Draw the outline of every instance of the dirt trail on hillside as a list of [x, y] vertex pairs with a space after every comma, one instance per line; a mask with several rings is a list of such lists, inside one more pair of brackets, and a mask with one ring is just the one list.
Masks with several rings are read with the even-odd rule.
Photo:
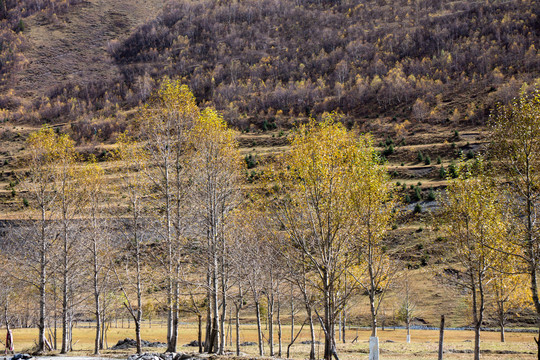
[[68, 82], [72, 82], [82, 86], [90, 81], [114, 78], [120, 73], [107, 53], [107, 46], [110, 41], [123, 38], [129, 34], [138, 26], [156, 17], [165, 1], [155, 0], [90, 0], [70, 8], [69, 12], [59, 17], [56, 23], [51, 22], [41, 13], [26, 20], [27, 28], [25, 35], [29, 43], [29, 48], [23, 53], [29, 62], [26, 67], [15, 75], [14, 90], [21, 96], [29, 100], [33, 98], [45, 95], [49, 89]]

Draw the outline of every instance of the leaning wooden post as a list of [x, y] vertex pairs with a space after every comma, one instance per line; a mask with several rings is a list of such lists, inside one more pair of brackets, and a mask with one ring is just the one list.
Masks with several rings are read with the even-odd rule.
[[439, 345], [438, 360], [442, 360], [443, 358], [443, 348], [444, 336], [445, 316], [441, 314], [440, 334], [439, 339]]

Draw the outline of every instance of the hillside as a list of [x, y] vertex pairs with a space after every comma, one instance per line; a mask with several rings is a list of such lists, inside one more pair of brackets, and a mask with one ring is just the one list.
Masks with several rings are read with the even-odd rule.
[[93, 83], [98, 83], [119, 77], [119, 71], [107, 53], [107, 44], [111, 41], [127, 35], [147, 19], [158, 13], [159, 9], [158, 2], [138, 1], [85, 1], [71, 7], [69, 13], [54, 17], [51, 21], [42, 13], [27, 20], [24, 33], [27, 43], [27, 48], [23, 53], [28, 63], [22, 70], [15, 73], [13, 81], [15, 93], [19, 93], [29, 100], [34, 100], [50, 95], [55, 88], [61, 89], [71, 84], [75, 84], [82, 89]]
[[[158, 1], [73, 1], [67, 2], [42, 1], [41, 11], [17, 2], [7, 2], [9, 9], [2, 27], [15, 38], [10, 44], [19, 59], [5, 75], [0, 105], [5, 125], [1, 140], [6, 144], [0, 161], [16, 162], [25, 132], [14, 129], [34, 129], [45, 123], [54, 124], [70, 134], [79, 144], [98, 154], [128, 127], [134, 109], [149, 96], [164, 75], [180, 79], [190, 86], [200, 104], [215, 106], [232, 125], [245, 132], [242, 142], [249, 154], [249, 147], [261, 147], [261, 157], [270, 152], [280, 151], [284, 145], [282, 135], [296, 123], [326, 111], [342, 112], [347, 125], [375, 135], [380, 141], [394, 178], [409, 185], [424, 179], [434, 186], [441, 186], [440, 169], [432, 167], [439, 156], [444, 167], [457, 156], [481, 150], [483, 125], [496, 101], [506, 103], [523, 89], [537, 87], [540, 72], [538, 3], [530, 0], [474, 2], [417, 0], [392, 3], [381, 1], [356, 2], [266, 1], [172, 1], [160, 13], [163, 3]], [[272, 136], [282, 137], [259, 145], [258, 139]], [[430, 158], [423, 167], [417, 152]]]
[[141, 27], [130, 37], [111, 49], [111, 54], [122, 67], [125, 81], [133, 87], [146, 73], [156, 79], [164, 75], [184, 78], [201, 101], [210, 103], [226, 113], [235, 125], [244, 127], [254, 122], [260, 126], [264, 119], [279, 121], [283, 125], [280, 113], [293, 118], [339, 110], [348, 115], [350, 123], [369, 122], [368, 118], [387, 116], [424, 122], [477, 124], [484, 121], [489, 110], [495, 101], [507, 102], [525, 82], [537, 82], [539, 66], [538, 5], [535, 1], [485, 2], [436, 1], [400, 1], [402, 2], [370, 1], [360, 4], [350, 1], [327, 2], [247, 1], [243, 2], [183, 1], [171, 3], [161, 17]]
[[[258, 177], [275, 156], [288, 150], [288, 136], [294, 125], [328, 111], [340, 112], [348, 128], [373, 134], [396, 186], [405, 200], [404, 213], [386, 240], [402, 262], [414, 270], [413, 289], [418, 293], [422, 319], [429, 325], [436, 325], [443, 307], [451, 326], [470, 325], [465, 295], [441, 284], [441, 273], [453, 271], [451, 254], [438, 242], [439, 234], [430, 230], [434, 200], [432, 194], [444, 189], [449, 168], [461, 156], [474, 157], [486, 147], [485, 123], [496, 102], [506, 103], [521, 91], [540, 86], [540, 3], [534, 0], [506, 1], [492, 0], [477, 2], [438, 0], [369, 0], [365, 2], [296, 0], [192, 1], [125, 0], [47, 1], [39, 9], [7, 0], [9, 10], [2, 13], [3, 42], [11, 51], [2, 52], [3, 60], [0, 105], [0, 220], [25, 217], [24, 193], [16, 185], [26, 170], [25, 138], [43, 124], [52, 124], [57, 131], [70, 134], [82, 155], [94, 154], [104, 163], [119, 133], [131, 128], [139, 106], [148, 98], [164, 76], [180, 79], [191, 87], [200, 106], [215, 106], [238, 131], [242, 154], [255, 160], [246, 175], [246, 187], [256, 187]], [[113, 183], [120, 177], [116, 163], [105, 163], [108, 182]], [[364, 302], [350, 311], [353, 320], [368, 321]], [[398, 307], [400, 294], [395, 290], [388, 302]], [[412, 211], [420, 203], [422, 213]], [[531, 321], [523, 316], [521, 326]]]
[[224, 2], [202, 1], [172, 1], [158, 17], [161, 3], [156, 1], [74, 1], [68, 8], [50, 7], [63, 10], [57, 15], [49, 9], [22, 19], [24, 32], [13, 25], [11, 45], [20, 58], [5, 76], [3, 97], [0, 106], [10, 111], [3, 116], [17, 122], [30, 123], [77, 121], [82, 117], [111, 117], [121, 109], [130, 109], [146, 99], [162, 76], [179, 77], [188, 83], [200, 102], [216, 106], [232, 124], [244, 129], [252, 123], [262, 129], [264, 122], [290, 127], [294, 119], [336, 110], [346, 113], [348, 124], [370, 124], [373, 118], [384, 116], [401, 121], [405, 120], [443, 124], [451, 128], [482, 124], [496, 101], [506, 102], [518, 93], [524, 82], [534, 86], [539, 76], [539, 3], [530, 0], [474, 2], [417, 0], [394, 3], [371, 1], [360, 4], [354, 2], [264, 1]]
[[[496, 102], [507, 102], [522, 90], [537, 86], [540, 72], [538, 3], [532, 0], [473, 2], [417, 0], [392, 3], [371, 0], [360, 5], [354, 2], [266, 1], [221, 2], [203, 1], [173, 1], [160, 13], [162, 2], [156, 1], [71, 1], [69, 6], [60, 7], [52, 2], [40, 12], [10, 13], [12, 33], [20, 62], [6, 74], [0, 101], [2, 117], [6, 122], [2, 139], [5, 144], [1, 162], [19, 156], [20, 144], [13, 126], [36, 128], [45, 123], [54, 124], [70, 134], [80, 145], [93, 148], [98, 153], [129, 125], [134, 109], [147, 98], [163, 76], [179, 78], [190, 86], [200, 104], [215, 106], [231, 124], [244, 132], [246, 152], [254, 144], [274, 153], [275, 139], [266, 144], [258, 144], [258, 139], [281, 135], [296, 123], [326, 111], [342, 112], [346, 125], [374, 134], [381, 142], [381, 152], [393, 142], [395, 153], [385, 152], [394, 178], [401, 182], [427, 180], [434, 186], [440, 186], [439, 169], [423, 168], [417, 152], [426, 153], [434, 164], [439, 156], [445, 167], [457, 156], [481, 149], [483, 125]], [[21, 20], [24, 24], [22, 32], [17, 26]], [[248, 139], [259, 131], [254, 141]]]
[[[24, 123], [37, 125], [52, 121], [65, 123], [69, 120], [73, 121], [84, 115], [91, 116], [99, 104], [93, 104], [93, 108], [89, 108], [88, 104], [74, 104], [73, 100], [59, 103], [58, 96], [67, 94], [67, 89], [80, 91], [78, 99], [82, 101], [91, 99], [89, 93], [96, 90], [102, 97], [107, 91], [107, 87], [120, 77], [120, 72], [107, 51], [111, 42], [126, 37], [139, 26], [157, 16], [164, 4], [159, 1], [136, 0], [132, 1], [124, 0], [116, 1], [94, 0], [86, 1], [78, 0], [62, 1], [48, 0], [6, 2], [9, 10], [0, 24], [4, 52], [0, 55], [3, 59], [0, 104], [3, 120], [20, 120]], [[65, 116], [73, 112], [69, 119]]]
[[[13, 80], [14, 97], [24, 100], [36, 89], [39, 96], [20, 113], [11, 115], [14, 120], [28, 122], [76, 120], [83, 113], [95, 113], [107, 116], [115, 114], [114, 104], [127, 109], [146, 99], [157, 80], [164, 76], [179, 77], [189, 84], [200, 102], [215, 105], [234, 125], [244, 128], [254, 123], [261, 128], [264, 120], [290, 127], [292, 119], [337, 110], [344, 112], [350, 124], [367, 122], [383, 115], [402, 121], [406, 119], [457, 126], [483, 123], [495, 101], [506, 102], [518, 93], [523, 83], [535, 84], [539, 71], [538, 3], [534, 1], [490, 1], [486, 2], [424, 1], [392, 3], [370, 1], [362, 4], [344, 1], [336, 2], [247, 1], [243, 2], [183, 1], [171, 2], [160, 16], [150, 21], [158, 7], [142, 2], [121, 2], [112, 9], [110, 3], [102, 0], [74, 5], [65, 16], [50, 24], [39, 20], [42, 15], [32, 15], [23, 33], [31, 45], [23, 53], [28, 62]], [[77, 59], [91, 65], [87, 70], [78, 69]], [[56, 62], [55, 51], [64, 54]], [[79, 56], [64, 60], [70, 52]], [[67, 106], [76, 98], [78, 106]], [[118, 67], [110, 68], [113, 60]], [[103, 52], [109, 50], [110, 58]]]

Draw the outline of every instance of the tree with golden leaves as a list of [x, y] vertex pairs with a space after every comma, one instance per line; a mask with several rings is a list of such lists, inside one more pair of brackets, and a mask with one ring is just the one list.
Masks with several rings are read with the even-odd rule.
[[[65, 149], [69, 142], [65, 136], [60, 136], [51, 128], [46, 126], [31, 134], [27, 139], [27, 143], [30, 156], [28, 163], [29, 167], [28, 176], [23, 180], [23, 185], [28, 195], [30, 209], [36, 212], [38, 229], [35, 240], [26, 246], [22, 261], [28, 262], [27, 256], [37, 255], [36, 266], [31, 266], [23, 273], [27, 274], [31, 273], [34, 280], [29, 281], [39, 290], [39, 317], [38, 324], [39, 334], [37, 351], [41, 352], [45, 350], [46, 345], [50, 348], [45, 337], [46, 305], [46, 297], [48, 281], [51, 274], [51, 250], [59, 235], [55, 235], [53, 221], [55, 217], [55, 211], [59, 195], [57, 191], [58, 177], [57, 158]], [[35, 214], [31, 214], [31, 222]], [[20, 273], [15, 276], [19, 277]]]
[[458, 178], [450, 182], [447, 189], [447, 198], [443, 203], [444, 218], [447, 222], [446, 228], [450, 245], [454, 249], [456, 258], [463, 267], [464, 277], [455, 280], [470, 293], [475, 337], [474, 346], [474, 359], [478, 360], [480, 356], [480, 331], [484, 317], [487, 295], [487, 286], [493, 279], [492, 269], [497, 265], [501, 252], [497, 249], [504, 249], [509, 234], [508, 223], [505, 218], [502, 199], [493, 179], [486, 174], [481, 158], [473, 163], [461, 163], [458, 167]]
[[[115, 154], [116, 160], [120, 162], [125, 170], [119, 190], [126, 196], [127, 202], [121, 210], [120, 222], [123, 226], [128, 245], [128, 250], [132, 251], [135, 264], [135, 275], [127, 271], [122, 278], [114, 267], [113, 270], [120, 287], [124, 300], [123, 304], [135, 322], [135, 329], [137, 353], [141, 354], [141, 324], [143, 308], [142, 304], [143, 286], [143, 261], [141, 249], [144, 224], [144, 216], [146, 212], [147, 190], [148, 185], [146, 176], [144, 176], [144, 167], [147, 162], [147, 153], [142, 149], [141, 145], [124, 133], [120, 135], [117, 141], [118, 147]], [[136, 305], [131, 298], [135, 297]]]
[[56, 173], [56, 191], [58, 195], [58, 208], [60, 213], [58, 217], [62, 242], [60, 250], [60, 269], [62, 281], [62, 343], [60, 353], [64, 354], [71, 351], [72, 337], [71, 324], [76, 287], [76, 279], [80, 274], [78, 264], [80, 257], [78, 238], [75, 234], [77, 230], [73, 220], [80, 214], [82, 201], [79, 183], [80, 177], [76, 167], [77, 155], [74, 142], [67, 134], [56, 135], [56, 143], [54, 153], [54, 166]]
[[500, 329], [500, 336], [501, 342], [505, 342], [505, 328], [507, 324], [510, 313], [518, 314], [525, 309], [529, 307], [530, 299], [530, 294], [527, 290], [528, 280], [526, 274], [518, 273], [521, 270], [514, 268], [515, 262], [508, 256], [502, 256], [504, 263], [494, 266], [494, 270], [492, 273], [492, 279], [488, 285], [488, 290], [491, 296], [488, 310], [490, 309], [493, 316], [496, 320]]
[[165, 271], [167, 294], [167, 351], [176, 352], [178, 333], [179, 299], [179, 281], [178, 277], [185, 234], [186, 194], [187, 190], [185, 168], [189, 131], [200, 114], [193, 95], [187, 86], [175, 81], [165, 78], [162, 82], [160, 87], [141, 110], [138, 120], [141, 130], [141, 140], [143, 140], [149, 166], [145, 166], [145, 172], [156, 191], [153, 197], [158, 216], [161, 220], [166, 249], [163, 264]]
[[291, 151], [281, 159], [283, 167], [275, 174], [278, 180], [277, 188], [282, 189], [284, 193], [275, 200], [275, 215], [280, 225], [286, 232], [289, 239], [289, 246], [297, 250], [306, 260], [306, 266], [311, 269], [317, 278], [316, 285], [320, 294], [324, 315], [319, 320], [325, 334], [325, 347], [324, 358], [328, 360], [333, 356], [337, 357], [334, 338], [336, 319], [350, 293], [339, 292], [344, 275], [357, 259], [357, 243], [354, 235], [358, 228], [358, 215], [355, 211], [355, 202], [360, 190], [357, 186], [358, 175], [367, 172], [363, 167], [375, 165], [372, 161], [373, 149], [368, 145], [369, 141], [364, 137], [359, 138], [347, 130], [337, 120], [335, 115], [325, 114], [321, 122], [311, 120], [308, 124], [298, 127], [291, 141]]
[[392, 219], [392, 212], [395, 206], [394, 196], [386, 168], [380, 164], [378, 156], [373, 147], [371, 137], [362, 137], [362, 146], [365, 150], [357, 160], [358, 165], [354, 169], [353, 175], [355, 180], [351, 189], [352, 210], [358, 223], [354, 235], [357, 242], [358, 254], [357, 275], [351, 272], [358, 285], [365, 290], [369, 297], [372, 333], [370, 337], [377, 338], [377, 317], [382, 301], [387, 293], [393, 277], [397, 268], [384, 245], [383, 240]]
[[[537, 90], [530, 94], [523, 94], [506, 106], [499, 106], [492, 114], [489, 124], [491, 139], [491, 152], [495, 161], [494, 163], [507, 180], [507, 189], [515, 201], [515, 209], [513, 221], [518, 230], [518, 240], [516, 244], [520, 250], [514, 254], [517, 260], [524, 263], [529, 279], [532, 302], [536, 312], [540, 331], [540, 302], [538, 278], [538, 273], [540, 269], [540, 238], [537, 218], [540, 207], [540, 147], [540, 92]], [[536, 341], [538, 348], [538, 359], [540, 359], [540, 337]]]
[[[240, 178], [244, 165], [239, 152], [236, 132], [228, 127], [221, 115], [211, 108], [206, 108], [195, 121], [189, 135], [192, 151], [189, 162], [189, 174], [192, 184], [190, 194], [192, 198], [193, 209], [198, 220], [199, 233], [206, 241], [206, 260], [208, 301], [207, 334], [205, 344], [205, 351], [222, 353], [224, 348], [224, 325], [227, 302], [226, 292], [229, 281], [226, 270], [228, 266], [226, 259], [227, 248], [224, 233], [229, 215], [238, 204], [240, 200]], [[219, 312], [220, 300], [221, 295], [221, 321]]]

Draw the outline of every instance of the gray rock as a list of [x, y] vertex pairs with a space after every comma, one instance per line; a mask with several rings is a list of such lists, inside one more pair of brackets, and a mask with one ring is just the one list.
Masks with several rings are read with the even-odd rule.
[[[226, 356], [233, 357], [237, 356], [236, 353], [236, 351], [232, 352], [234, 351], [230, 351], [228, 352], [224, 352], [223, 355]], [[242, 352], [241, 353], [240, 351], [239, 356], [247, 356], [247, 354]]]
[[196, 360], [204, 358], [198, 355], [181, 353], [172, 353], [166, 352], [168, 353], [144, 353], [140, 355], [135, 354], [128, 357], [128, 360]]
[[[194, 340], [189, 343], [182, 346], [186, 347], [197, 347], [199, 346], [199, 342], [196, 340]], [[202, 346], [204, 347], [204, 342], [202, 342]]]
[[[132, 348], [136, 348], [136, 340], [134, 340], [129, 338], [125, 338], [127, 339], [120, 340], [110, 349], [115, 350], [116, 350]], [[141, 347], [166, 347], [166, 343], [156, 342], [148, 342], [150, 341], [141, 340]]]
[[254, 342], [252, 342], [246, 341], [246, 342], [241, 343], [240, 346], [253, 346], [258, 344]]
[[158, 355], [160, 359], [165, 360], [173, 360], [176, 356], [178, 354], [174, 353], [172, 353], [166, 352], [168, 353], [165, 353], [155, 354]]
[[160, 360], [162, 359], [158, 356], [153, 354], [142, 353], [144, 354], [138, 354], [132, 355], [128, 357], [128, 360]]
[[174, 360], [188, 360], [195, 359], [195, 357], [193, 355], [187, 354], [178, 353], [174, 358]]

